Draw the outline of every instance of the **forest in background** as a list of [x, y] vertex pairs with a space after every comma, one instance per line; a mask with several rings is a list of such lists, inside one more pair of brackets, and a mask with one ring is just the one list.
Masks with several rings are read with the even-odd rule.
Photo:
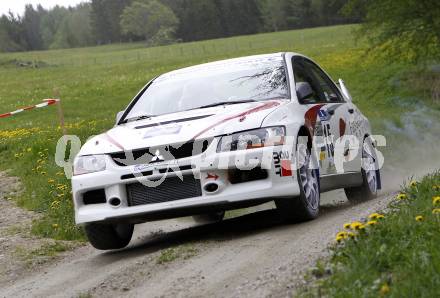
[[22, 16], [11, 14], [0, 16], [0, 52], [12, 52], [81, 47], [115, 43], [144, 41], [149, 45], [161, 45], [179, 42], [192, 41], [283, 30], [359, 22], [362, 18], [361, 12], [344, 14], [343, 9], [350, 0], [205, 0], [93, 0], [68, 8], [57, 6], [51, 9], [45, 9], [40, 5], [27, 5]]

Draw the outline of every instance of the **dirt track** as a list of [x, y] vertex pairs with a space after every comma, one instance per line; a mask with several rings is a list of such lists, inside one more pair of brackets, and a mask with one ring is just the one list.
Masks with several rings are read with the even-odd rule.
[[[126, 250], [111, 252], [99, 252], [88, 246], [79, 248], [54, 264], [8, 284], [0, 283], [0, 297], [77, 297], [81, 295], [89, 295], [99, 297], [117, 297], [121, 295], [133, 297], [285, 297], [292, 293], [302, 282], [302, 278], [306, 270], [312, 266], [318, 257], [325, 255], [327, 245], [333, 241], [335, 234], [345, 222], [367, 216], [371, 212], [384, 208], [389, 200], [389, 196], [384, 195], [374, 200], [356, 205], [349, 204], [341, 191], [322, 195], [322, 215], [315, 221], [299, 224], [284, 224], [278, 221], [273, 205], [267, 204], [265, 210], [250, 213], [215, 224], [198, 226], [189, 220], [177, 220], [158, 222], [137, 226], [134, 240]], [[168, 252], [173, 252], [177, 258], [168, 262], [160, 263], [161, 258]]]

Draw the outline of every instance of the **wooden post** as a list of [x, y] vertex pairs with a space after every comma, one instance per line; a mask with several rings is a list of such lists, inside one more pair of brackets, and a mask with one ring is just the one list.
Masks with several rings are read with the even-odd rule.
[[64, 118], [64, 114], [60, 97], [59, 91], [58, 89], [54, 89], [54, 98], [58, 100], [57, 104], [58, 116], [61, 128], [63, 133], [63, 137], [67, 135]]

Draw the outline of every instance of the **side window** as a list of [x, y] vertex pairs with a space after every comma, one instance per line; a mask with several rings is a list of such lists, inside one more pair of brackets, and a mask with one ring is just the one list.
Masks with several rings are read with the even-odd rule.
[[319, 90], [316, 85], [315, 82], [310, 74], [306, 70], [303, 63], [302, 58], [293, 57], [292, 61], [293, 69], [295, 83], [297, 84], [301, 82], [304, 82], [309, 83], [313, 91], [313, 95], [308, 98], [302, 102], [301, 103], [307, 104], [311, 104], [316, 103], [321, 101], [319, 95]]
[[344, 102], [343, 98], [338, 89], [327, 75], [321, 70], [313, 63], [309, 61], [305, 60], [304, 62], [306, 67], [314, 78], [318, 89], [318, 93], [321, 101], [326, 102]]

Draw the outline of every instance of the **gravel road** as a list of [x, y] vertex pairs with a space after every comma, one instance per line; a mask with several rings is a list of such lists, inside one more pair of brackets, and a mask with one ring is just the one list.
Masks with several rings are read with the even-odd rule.
[[0, 284], [0, 297], [119, 297], [123, 295], [127, 297], [288, 297], [303, 283], [303, 277], [306, 270], [315, 264], [316, 259], [326, 254], [328, 244], [332, 242], [335, 234], [345, 222], [365, 217], [371, 212], [385, 208], [391, 196], [384, 194], [376, 199], [356, 205], [348, 203], [340, 190], [322, 195], [322, 214], [317, 220], [299, 224], [285, 224], [278, 220], [273, 204], [266, 204], [263, 209], [249, 211], [243, 215], [237, 216], [216, 224], [198, 225], [187, 219], [172, 220], [140, 225], [136, 227], [134, 240], [127, 249], [113, 252], [99, 252], [88, 246], [76, 249], [57, 262], [11, 282]]

